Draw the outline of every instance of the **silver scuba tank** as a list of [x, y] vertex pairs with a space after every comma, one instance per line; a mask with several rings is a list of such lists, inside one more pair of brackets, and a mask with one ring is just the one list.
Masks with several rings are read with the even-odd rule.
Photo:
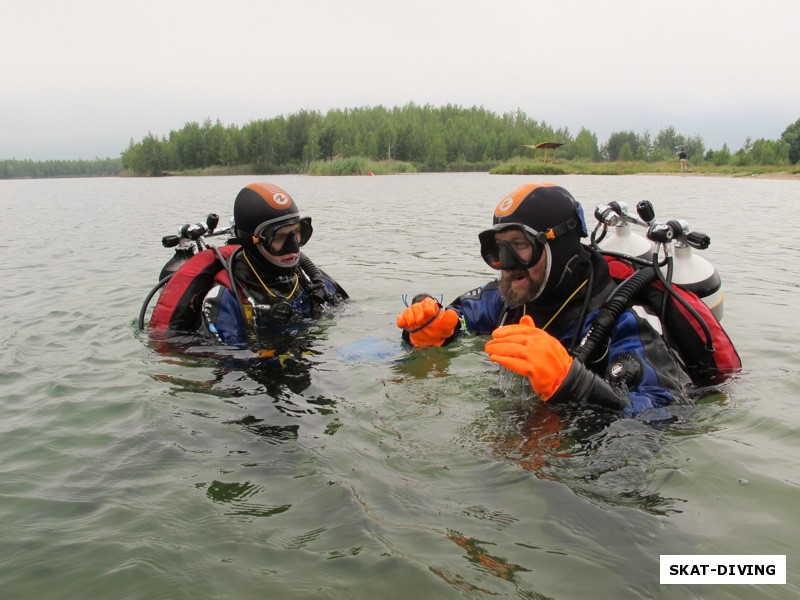
[[[646, 236], [633, 231], [632, 223], [644, 227], [648, 234], [657, 227], [661, 232], [670, 231], [668, 242], [672, 241], [673, 263], [672, 282], [694, 293], [707, 305], [718, 320], [722, 320], [724, 296], [720, 275], [712, 263], [697, 254], [694, 250], [707, 248], [711, 240], [704, 234], [690, 231], [688, 225], [683, 221], [670, 221], [664, 225], [646, 222], [627, 212], [625, 203], [620, 202], [609, 205], [598, 205], [595, 214], [596, 218], [607, 227], [606, 235], [597, 243], [601, 250], [651, 260], [657, 244]], [[666, 266], [662, 266], [662, 273], [666, 276]]]
[[617, 225], [609, 228], [608, 233], [599, 244], [602, 249], [607, 251], [650, 260], [653, 252], [653, 245], [647, 238], [632, 231], [631, 226], [626, 222], [622, 222]]
[[724, 294], [722, 290], [721, 279], [717, 270], [708, 260], [697, 255], [689, 244], [681, 243], [676, 243], [674, 247], [673, 275], [672, 282], [679, 285], [683, 288], [694, 292], [711, 310], [718, 320], [722, 320]]

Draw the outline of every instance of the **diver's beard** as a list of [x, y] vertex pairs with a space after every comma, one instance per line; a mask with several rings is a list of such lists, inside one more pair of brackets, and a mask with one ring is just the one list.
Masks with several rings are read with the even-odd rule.
[[[509, 307], [513, 308], [535, 300], [541, 293], [544, 282], [536, 282], [531, 279], [528, 271], [524, 270], [516, 270], [512, 271], [502, 271], [499, 283], [499, 290], [502, 297]], [[525, 277], [526, 281], [524, 286], [514, 286], [513, 281], [521, 275]]]

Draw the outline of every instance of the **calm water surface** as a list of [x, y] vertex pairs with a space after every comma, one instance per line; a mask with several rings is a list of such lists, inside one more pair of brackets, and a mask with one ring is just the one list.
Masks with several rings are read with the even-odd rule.
[[[404, 296], [425, 291], [449, 301], [493, 276], [479, 257], [477, 238], [502, 195], [532, 178], [458, 174], [347, 178], [269, 177], [292, 194], [316, 226], [306, 253], [345, 287], [354, 300], [312, 330], [316, 354], [304, 367], [277, 377], [228, 358], [161, 354], [136, 329], [137, 312], [168, 256], [159, 239], [215, 211], [227, 222], [235, 195], [252, 177], [0, 181], [2, 271], [0, 469], [0, 582], [1, 598], [171, 599], [176, 598], [796, 598], [799, 594], [800, 419], [798, 351], [798, 181], [686, 177], [555, 177], [591, 211], [598, 202], [651, 200], [661, 218], [683, 218], [713, 239], [704, 255], [719, 268], [726, 290], [724, 323], [742, 357], [746, 370], [713, 398], [682, 411], [674, 424], [655, 426], [582, 411], [556, 413], [525, 399], [485, 358], [482, 339], [466, 338], [449, 348], [411, 351], [401, 346], [394, 322]], [[787, 554], [787, 586], [659, 586], [660, 554]]]

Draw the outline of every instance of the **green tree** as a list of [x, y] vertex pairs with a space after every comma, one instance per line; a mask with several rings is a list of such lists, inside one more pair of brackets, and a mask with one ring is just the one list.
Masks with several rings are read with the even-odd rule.
[[377, 141], [378, 147], [378, 159], [385, 159], [390, 160], [393, 158], [392, 153], [392, 148], [394, 147], [396, 153], [396, 133], [390, 118], [385, 115], [381, 119], [381, 123], [378, 129], [378, 137]]
[[227, 130], [225, 134], [220, 150], [220, 159], [223, 165], [230, 166], [235, 165], [239, 159], [239, 147], [236, 139], [238, 130]]
[[688, 158], [695, 164], [701, 163], [705, 154], [705, 146], [701, 136], [691, 136], [686, 138], [682, 147], [685, 148]]
[[800, 160], [800, 119], [799, 119], [788, 126], [781, 135], [781, 140], [788, 144], [788, 161], [792, 164], [797, 164]]
[[442, 135], [437, 133], [427, 148], [425, 164], [427, 169], [434, 171], [440, 171], [445, 169], [447, 165], [447, 148]]
[[207, 118], [203, 124], [202, 133], [201, 150], [200, 154], [201, 162], [200, 166], [204, 167], [223, 164], [222, 158], [222, 147], [225, 141], [226, 135], [225, 128], [219, 120], [212, 124], [211, 119]]
[[[294, 114], [255, 121], [241, 127], [225, 127], [218, 121], [191, 122], [160, 140], [150, 134], [138, 142], [133, 141], [121, 156], [126, 168], [133, 172], [144, 173], [200, 168], [218, 164], [248, 164], [263, 172], [298, 172], [312, 162], [337, 158], [361, 157], [376, 160], [391, 159], [412, 163], [434, 171], [458, 168], [532, 155], [525, 146], [547, 141], [563, 143], [557, 152], [558, 159], [592, 160], [675, 160], [679, 149], [684, 147], [693, 163], [708, 161], [737, 164], [763, 164], [800, 159], [800, 120], [787, 128], [779, 144], [768, 140], [748, 141], [743, 149], [732, 156], [727, 148], [707, 153], [701, 138], [684, 136], [671, 126], [663, 129], [653, 139], [647, 131], [640, 135], [630, 131], [614, 132], [602, 147], [598, 147], [596, 135], [583, 127], [574, 139], [567, 128], [556, 128], [530, 117], [521, 110], [497, 114], [480, 107], [464, 107], [450, 104], [439, 107], [411, 103], [389, 109], [382, 106], [331, 110], [324, 114], [305, 110]], [[75, 172], [85, 167], [56, 161], [47, 163], [3, 165], [4, 173], [34, 172], [49, 176]]]
[[122, 160], [124, 168], [128, 169], [134, 173], [140, 175], [146, 175], [155, 176], [162, 175], [167, 168], [165, 147], [167, 143], [166, 140], [160, 140], [150, 133], [140, 143], [136, 144], [132, 141], [128, 149], [123, 153]]
[[287, 164], [291, 162], [287, 148], [286, 120], [282, 117], [278, 117], [274, 119], [254, 121], [242, 128], [242, 132], [246, 140], [246, 162], [253, 165], [258, 169], [265, 172], [277, 170], [278, 166]]
[[723, 166], [727, 165], [731, 163], [732, 155], [730, 150], [727, 144], [723, 144], [722, 149], [712, 152], [710, 158], [707, 154], [707, 156], [715, 166]]
[[[309, 134], [312, 129], [318, 130], [322, 120], [321, 116], [318, 112], [302, 110], [297, 113], [291, 115], [286, 118], [286, 129], [285, 150], [288, 155], [286, 158], [290, 161], [295, 162], [299, 162], [303, 161], [306, 147], [309, 143]], [[312, 146], [319, 142], [311, 141]]]
[[753, 144], [750, 153], [753, 163], [760, 165], [785, 165], [789, 163], [789, 153], [790, 147], [788, 143], [782, 140], [774, 140], [758, 139]]
[[175, 131], [171, 131], [169, 135], [169, 143], [173, 150], [176, 162], [176, 168], [181, 170], [186, 169], [199, 168], [203, 166], [203, 134], [198, 122], [187, 122], [181, 130]]
[[647, 161], [651, 160], [651, 154], [653, 147], [651, 135], [646, 129], [645, 132], [637, 136], [637, 140], [636, 159], [642, 161]]
[[312, 124], [307, 134], [307, 142], [303, 149], [303, 162], [307, 165], [316, 160], [318, 160], [321, 154], [321, 150], [319, 140], [319, 132], [316, 124]]
[[631, 131], [612, 132], [607, 142], [603, 147], [602, 151], [605, 158], [610, 161], [615, 161], [620, 159], [620, 154], [624, 145], [627, 144], [632, 154], [636, 154], [638, 147], [638, 139], [635, 133]]
[[658, 132], [654, 140], [654, 146], [658, 149], [664, 150], [674, 155], [681, 147], [685, 147], [686, 141], [684, 136], [680, 135], [673, 126], [667, 126]]

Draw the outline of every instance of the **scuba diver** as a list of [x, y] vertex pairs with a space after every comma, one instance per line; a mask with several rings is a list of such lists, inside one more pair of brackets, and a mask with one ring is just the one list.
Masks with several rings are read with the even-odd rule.
[[[601, 254], [597, 248], [580, 243], [588, 235], [582, 207], [565, 188], [548, 183], [519, 186], [496, 206], [492, 227], [478, 234], [482, 257], [491, 268], [501, 271], [499, 279], [468, 292], [444, 308], [431, 295], [421, 294], [396, 318], [404, 339], [415, 347], [447, 345], [462, 333], [493, 335], [484, 347], [491, 361], [528, 378], [531, 388], [545, 403], [593, 404], [644, 419], [657, 418], [664, 406], [688, 401], [695, 386], [719, 380], [742, 367], [737, 352], [716, 318], [695, 295], [687, 313], [672, 300], [673, 285], [664, 279], [656, 260], [644, 266]], [[674, 327], [683, 334], [683, 340], [665, 330]], [[653, 292], [656, 299], [644, 302]]]
[[349, 297], [340, 285], [317, 267], [301, 251], [313, 233], [311, 217], [301, 217], [296, 203], [286, 191], [271, 183], [253, 183], [242, 189], [234, 200], [232, 237], [225, 246], [218, 248], [206, 245], [174, 271], [161, 279], [168, 279], [150, 318], [150, 334], [161, 338], [178, 333], [202, 334], [231, 347], [256, 349], [268, 357], [271, 350], [264, 351], [264, 340], [291, 339], [305, 320], [318, 317], [326, 306], [336, 305]]

